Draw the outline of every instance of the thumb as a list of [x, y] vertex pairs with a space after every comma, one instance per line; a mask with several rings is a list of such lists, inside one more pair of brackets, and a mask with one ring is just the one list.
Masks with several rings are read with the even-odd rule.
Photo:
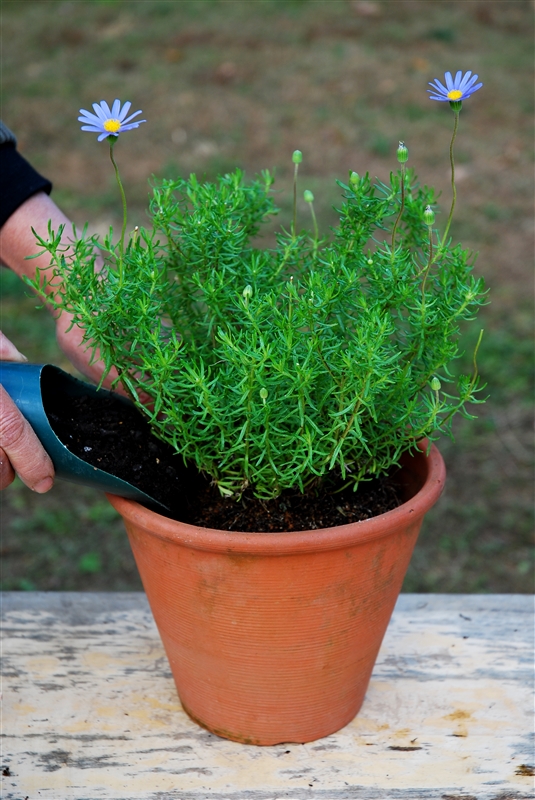
[[20, 353], [12, 342], [0, 331], [0, 360], [20, 362], [25, 362], [28, 360], [24, 355]]

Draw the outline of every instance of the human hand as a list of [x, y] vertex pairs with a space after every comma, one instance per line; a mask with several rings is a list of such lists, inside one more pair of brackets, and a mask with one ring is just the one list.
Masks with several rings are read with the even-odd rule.
[[[12, 483], [16, 473], [30, 489], [39, 493], [45, 493], [52, 487], [54, 480], [54, 468], [51, 460], [30, 425], [20, 412], [8, 393], [0, 385], [0, 490], [4, 489]], [[0, 330], [0, 360], [23, 362], [27, 360]]]
[[[63, 311], [56, 320], [56, 338], [61, 349], [75, 368], [93, 383], [99, 384], [105, 371], [104, 361], [97, 356], [92, 358], [93, 351], [91, 345], [83, 340], [83, 330], [75, 324], [71, 326], [72, 316]], [[124, 384], [120, 382], [114, 384], [118, 376], [116, 368], [112, 366], [102, 383], [102, 387], [106, 389], [113, 389], [114, 392], [127, 398], [132, 399]], [[153, 402], [152, 398], [144, 392], [138, 392], [138, 399], [149, 408]]]
[[[6, 265], [22, 278], [25, 276], [34, 279], [38, 273], [49, 280], [47, 293], [53, 294], [56, 286], [48, 253], [41, 252], [33, 231], [41, 237], [47, 240], [49, 221], [53, 230], [57, 231], [63, 226], [64, 257], [68, 259], [70, 254], [72, 223], [47, 195], [41, 192], [30, 198], [12, 214], [0, 230], [0, 262]], [[106, 367], [98, 357], [92, 360], [92, 347], [83, 341], [83, 332], [77, 325], [71, 326], [72, 316], [65, 312], [57, 315], [50, 304], [49, 309], [55, 315], [56, 337], [60, 348], [72, 364], [91, 382], [99, 384]], [[112, 383], [117, 379], [117, 372], [113, 367], [102, 384], [104, 388], [111, 388]], [[113, 388], [118, 393], [130, 397], [130, 393], [120, 383]], [[94, 267], [97, 271], [103, 267], [101, 256], [97, 254]], [[145, 395], [140, 395], [140, 401], [150, 404], [150, 398]]]
[[[92, 349], [89, 343], [83, 341], [83, 331], [77, 324], [72, 325], [72, 316], [63, 311], [56, 319], [56, 339], [62, 351], [77, 370], [89, 380], [98, 385], [105, 370], [104, 362], [97, 357], [92, 360]], [[112, 368], [102, 383], [103, 387], [109, 389], [117, 375], [116, 369]], [[113, 390], [128, 397], [122, 386], [118, 385]]]
[[[99, 384], [105, 371], [104, 361], [98, 357], [98, 350], [96, 357], [92, 359], [93, 350], [90, 343], [83, 341], [83, 330], [75, 324], [71, 326], [73, 315], [63, 312], [56, 318], [56, 338], [61, 349], [76, 369], [95, 384]], [[102, 384], [103, 388], [109, 389], [113, 387], [113, 391], [126, 397], [132, 399], [131, 395], [122, 382], [114, 384], [118, 376], [117, 370], [112, 366]], [[138, 395], [138, 400], [148, 407], [152, 406], [153, 400], [147, 393], [140, 391]]]

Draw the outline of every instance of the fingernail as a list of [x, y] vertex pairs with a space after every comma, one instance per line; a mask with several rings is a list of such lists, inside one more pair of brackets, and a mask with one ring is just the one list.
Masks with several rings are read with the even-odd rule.
[[49, 476], [39, 482], [33, 487], [33, 491], [40, 493], [45, 493], [51, 489], [53, 485], [53, 478]]

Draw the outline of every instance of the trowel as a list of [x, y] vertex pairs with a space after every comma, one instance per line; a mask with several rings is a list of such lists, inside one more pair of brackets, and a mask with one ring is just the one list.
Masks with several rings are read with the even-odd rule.
[[54, 393], [61, 393], [65, 399], [88, 395], [97, 396], [110, 395], [129, 406], [134, 407], [128, 399], [104, 389], [98, 389], [94, 386], [78, 379], [54, 365], [0, 361], [0, 383], [32, 427], [44, 448], [52, 460], [57, 478], [95, 488], [123, 497], [137, 501], [161, 513], [169, 511], [168, 507], [123, 479], [91, 465], [72, 453], [58, 437], [54, 431], [47, 414], [46, 397]]

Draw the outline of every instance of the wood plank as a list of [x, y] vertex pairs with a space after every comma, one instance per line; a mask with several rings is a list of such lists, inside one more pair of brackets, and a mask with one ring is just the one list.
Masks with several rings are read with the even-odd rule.
[[43, 593], [6, 593], [3, 597], [3, 766], [10, 774], [3, 776], [3, 800], [241, 800], [520, 800], [535, 797], [528, 767], [533, 767], [533, 597], [516, 595], [401, 595], [383, 644], [364, 705], [358, 717], [340, 732], [313, 743], [262, 748], [237, 744], [221, 739], [197, 727], [181, 709], [159, 637], [143, 593]]

